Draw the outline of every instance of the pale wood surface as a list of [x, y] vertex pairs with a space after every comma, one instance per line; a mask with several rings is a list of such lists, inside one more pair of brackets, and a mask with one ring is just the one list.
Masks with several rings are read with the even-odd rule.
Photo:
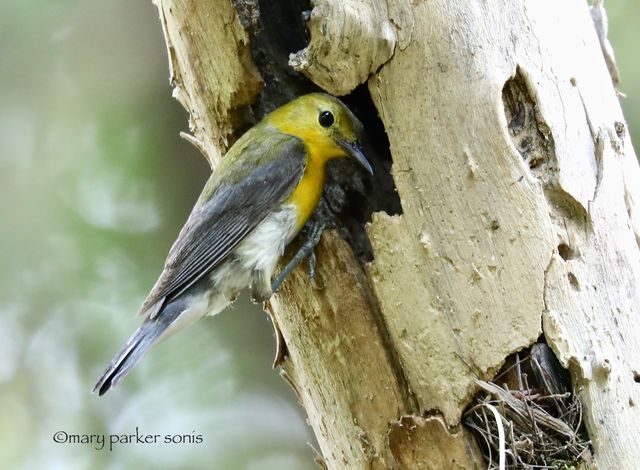
[[[474, 379], [490, 380], [506, 356], [531, 344], [542, 332], [563, 364], [569, 367], [585, 407], [585, 418], [599, 468], [634, 469], [640, 460], [640, 327], [640, 224], [636, 206], [640, 200], [640, 171], [586, 2], [576, 0], [464, 1], [396, 1], [317, 0], [311, 14], [309, 47], [291, 57], [291, 64], [329, 92], [345, 94], [365, 79], [389, 137], [394, 164], [392, 172], [402, 203], [403, 215], [376, 214], [368, 228], [375, 260], [363, 269], [336, 234], [326, 234], [318, 252], [319, 277], [326, 289], [314, 291], [299, 269], [270, 304], [288, 349], [281, 369], [301, 398], [328, 468], [413, 468], [411, 462], [424, 462], [425, 468], [470, 468], [483, 465], [472, 439], [460, 430], [459, 418], [475, 392]], [[196, 140], [213, 165], [225, 149], [241, 116], [240, 107], [253, 101], [261, 87], [260, 75], [250, 59], [248, 40], [229, 0], [157, 0], [169, 50], [175, 94], [189, 111]], [[402, 423], [416, 426], [408, 433]]]

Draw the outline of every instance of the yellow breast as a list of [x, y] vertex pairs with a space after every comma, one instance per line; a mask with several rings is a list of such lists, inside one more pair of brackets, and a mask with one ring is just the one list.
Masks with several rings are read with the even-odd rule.
[[324, 189], [326, 163], [336, 153], [333, 144], [314, 138], [310, 135], [303, 138], [307, 149], [307, 161], [304, 173], [300, 182], [288, 198], [287, 202], [294, 204], [297, 209], [297, 230], [300, 230], [305, 224], [317, 206]]
[[300, 230], [305, 224], [317, 206], [323, 191], [325, 176], [325, 167], [324, 162], [319, 162], [312, 158], [308, 158], [307, 164], [302, 178], [297, 186], [286, 201], [293, 204], [297, 207], [297, 230]]

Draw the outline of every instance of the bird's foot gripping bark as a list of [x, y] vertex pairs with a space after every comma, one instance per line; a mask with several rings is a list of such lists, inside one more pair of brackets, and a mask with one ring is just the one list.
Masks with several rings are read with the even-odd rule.
[[314, 252], [314, 248], [318, 243], [327, 224], [325, 220], [311, 222], [305, 229], [307, 238], [293, 258], [289, 262], [272, 283], [270, 288], [274, 293], [281, 285], [286, 278], [300, 263], [306, 259], [308, 260], [308, 274], [313, 287], [317, 289], [321, 287], [316, 282], [316, 258]]

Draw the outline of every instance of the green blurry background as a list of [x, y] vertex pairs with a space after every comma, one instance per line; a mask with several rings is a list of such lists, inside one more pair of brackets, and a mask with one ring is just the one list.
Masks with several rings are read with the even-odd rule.
[[[160, 271], [166, 254], [209, 173], [205, 160], [177, 134], [186, 128], [187, 115], [170, 95], [165, 49], [156, 10], [150, 1], [71, 1], [3, 0], [0, 21], [0, 209], [2, 216], [0, 271], [0, 468], [140, 468], [313, 469], [310, 431], [291, 391], [271, 368], [274, 351], [273, 333], [265, 315], [242, 300], [229, 312], [200, 323], [159, 346], [116, 391], [99, 398], [89, 392], [96, 378], [139, 322], [134, 314]], [[640, 4], [635, 0], [607, 1], [611, 35], [622, 77], [621, 90], [629, 96], [623, 102], [633, 137], [640, 136], [640, 68], [636, 61]], [[138, 426], [144, 434], [200, 434], [204, 441], [199, 444], [132, 444], [116, 446], [113, 451], [92, 449], [91, 445], [53, 443], [55, 431], [79, 434], [129, 434]]]
[[[288, 386], [271, 367], [275, 350], [272, 330], [265, 314], [244, 301], [217, 318], [203, 321], [158, 347], [119, 388], [100, 398], [90, 393], [94, 381], [140, 322], [134, 314], [160, 271], [167, 252], [210, 172], [205, 160], [177, 134], [187, 126], [187, 115], [171, 96], [165, 48], [156, 8], [148, 1], [113, 0], [55, 1], [15, 1], [2, 3], [0, 23], [0, 160], [2, 226], [0, 288], [0, 468], [147, 468], [292, 469], [314, 468], [310, 434], [303, 414]], [[202, 444], [121, 445], [110, 452], [93, 450], [90, 445], [54, 444], [52, 435], [59, 430], [77, 434], [134, 432], [137, 425], [143, 434], [202, 434]]]

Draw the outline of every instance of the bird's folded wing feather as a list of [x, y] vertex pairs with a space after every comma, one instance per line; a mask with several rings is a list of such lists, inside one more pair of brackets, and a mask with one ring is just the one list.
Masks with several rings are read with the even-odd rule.
[[305, 165], [305, 148], [301, 139], [288, 135], [269, 131], [257, 141], [249, 140], [241, 144], [235, 152], [230, 151], [211, 178], [168, 255], [163, 272], [140, 309], [140, 313], [154, 317], [167, 299], [178, 296], [222, 262], [237, 245], [268, 215], [282, 203], [298, 184], [303, 174]]

